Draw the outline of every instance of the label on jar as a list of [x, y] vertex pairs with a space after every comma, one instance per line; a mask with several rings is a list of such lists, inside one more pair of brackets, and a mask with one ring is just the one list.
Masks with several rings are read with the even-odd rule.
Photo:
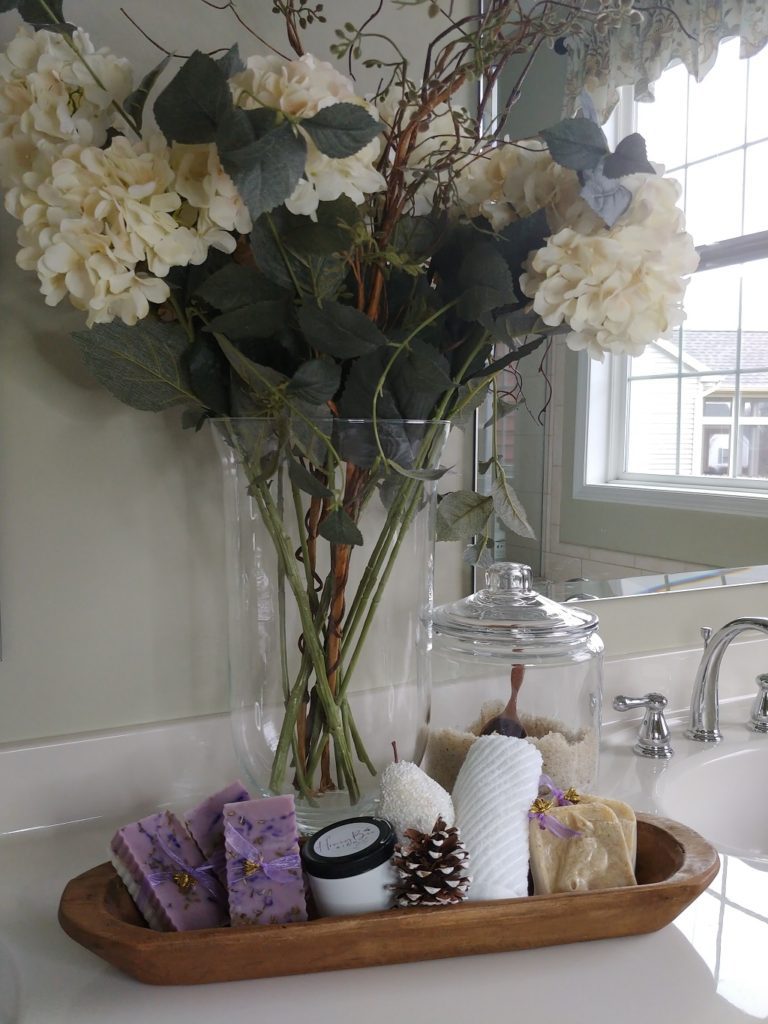
[[313, 845], [316, 853], [321, 856], [328, 858], [339, 858], [354, 855], [368, 848], [378, 842], [381, 833], [377, 826], [369, 822], [348, 822], [331, 829], [315, 840]]

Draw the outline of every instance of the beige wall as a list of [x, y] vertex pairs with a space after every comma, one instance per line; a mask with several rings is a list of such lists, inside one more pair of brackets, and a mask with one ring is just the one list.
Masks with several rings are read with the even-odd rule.
[[[178, 413], [158, 416], [127, 409], [89, 380], [67, 335], [83, 322], [67, 305], [47, 309], [38, 293], [36, 276], [15, 268], [15, 223], [3, 213], [0, 220], [0, 607], [4, 654], [0, 667], [0, 743], [224, 710], [227, 705], [225, 607], [218, 468], [209, 436], [180, 431]], [[235, 36], [233, 20], [193, 0], [159, 3], [143, 0], [72, 0], [65, 6], [70, 19], [87, 27], [95, 41], [133, 59], [139, 76], [157, 61], [157, 54], [118, 12], [122, 4], [157, 40], [184, 52], [201, 43], [207, 48], [229, 45]], [[459, 595], [464, 577], [458, 545], [441, 546], [437, 588], [444, 601]], [[414, 49], [424, 26], [424, 12], [400, 12], [394, 23], [391, 3], [385, 24], [392, 30], [409, 23]], [[262, 0], [239, 5], [264, 32], [276, 22]], [[0, 15], [0, 46], [16, 32], [15, 14]], [[448, 458], [460, 479], [463, 453], [458, 437]], [[256, 52], [259, 44], [240, 33], [243, 53]], [[315, 49], [326, 57], [328, 33]], [[344, 21], [344, 5], [334, 2], [326, 8], [340, 11]], [[354, 17], [355, 4], [348, 3], [346, 16]]]

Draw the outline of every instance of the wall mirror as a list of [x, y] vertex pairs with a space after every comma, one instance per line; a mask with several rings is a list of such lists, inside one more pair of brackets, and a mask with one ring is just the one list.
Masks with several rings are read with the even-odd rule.
[[[641, 357], [597, 364], [566, 349], [562, 336], [554, 338], [545, 358], [524, 360], [506, 382], [508, 393], [525, 401], [498, 424], [498, 439], [513, 486], [527, 512], [537, 538], [520, 538], [498, 523], [493, 538], [493, 557], [528, 562], [551, 595], [561, 600], [611, 597], [768, 581], [768, 390], [768, 302], [764, 299], [768, 267], [768, 210], [758, 193], [759, 168], [768, 166], [768, 113], [756, 97], [768, 80], [768, 48], [740, 60], [738, 38], [721, 42], [709, 74], [698, 84], [681, 63], [659, 72], [654, 103], [636, 103], [632, 89], [625, 89], [606, 132], [618, 139], [639, 130], [648, 142], [649, 156], [680, 182], [687, 226], [702, 257], [686, 296], [687, 321], [668, 339], [648, 347]], [[565, 83], [565, 64], [550, 52], [530, 72], [539, 78], [524, 91], [536, 97], [536, 108], [513, 109], [509, 134], [518, 138], [535, 133], [554, 114]], [[491, 430], [481, 409], [476, 432], [476, 466], [488, 456]]]

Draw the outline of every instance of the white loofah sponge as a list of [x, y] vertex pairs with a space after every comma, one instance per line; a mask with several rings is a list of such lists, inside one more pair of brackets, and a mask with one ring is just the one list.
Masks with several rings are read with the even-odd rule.
[[472, 864], [472, 883], [467, 897], [471, 900], [505, 899], [526, 896], [528, 892], [529, 838], [528, 812], [538, 793], [542, 762], [541, 753], [526, 740], [498, 735], [480, 736], [471, 747], [459, 773], [453, 792], [456, 820]]
[[378, 813], [384, 818], [390, 821], [397, 834], [399, 841], [403, 843], [405, 830], [411, 828], [427, 833], [431, 832], [438, 817], [442, 817], [448, 827], [453, 826], [455, 819], [454, 807], [450, 794], [415, 764], [407, 761], [401, 761], [388, 765], [381, 778], [381, 800]]

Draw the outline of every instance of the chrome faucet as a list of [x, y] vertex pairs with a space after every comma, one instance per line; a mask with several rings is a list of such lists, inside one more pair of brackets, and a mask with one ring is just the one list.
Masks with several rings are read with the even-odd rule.
[[691, 703], [691, 715], [690, 726], [685, 735], [696, 741], [716, 743], [723, 739], [719, 727], [719, 701], [718, 697], [719, 669], [725, 651], [734, 638], [744, 632], [754, 630], [764, 633], [768, 636], [768, 618], [760, 617], [740, 617], [728, 623], [713, 634], [702, 632], [705, 638], [705, 648], [696, 674]]

